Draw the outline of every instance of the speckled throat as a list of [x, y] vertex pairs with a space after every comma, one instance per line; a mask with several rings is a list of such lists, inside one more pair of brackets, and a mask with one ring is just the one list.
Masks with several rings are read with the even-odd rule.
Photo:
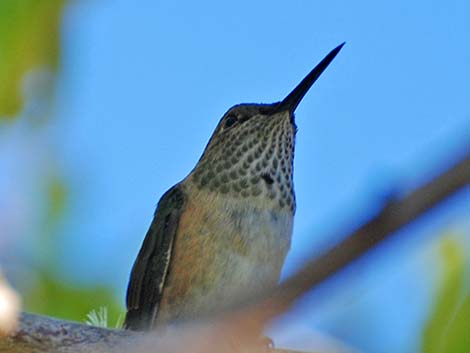
[[[289, 209], [295, 213], [295, 196], [293, 186], [293, 160], [296, 129], [292, 114], [286, 111], [270, 114], [263, 114], [263, 105], [239, 105], [234, 107], [224, 115], [209, 142], [200, 160], [189, 176], [198, 188], [220, 193], [235, 198], [265, 198], [271, 200], [276, 207]], [[227, 126], [227, 121], [236, 115], [238, 126]]]

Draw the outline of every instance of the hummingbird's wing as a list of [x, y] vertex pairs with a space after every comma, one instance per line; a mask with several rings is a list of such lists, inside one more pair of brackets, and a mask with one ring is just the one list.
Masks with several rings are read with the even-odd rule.
[[178, 184], [167, 191], [160, 200], [157, 207], [154, 218], [144, 240], [143, 244], [133, 266], [128, 287], [126, 300], [127, 310], [124, 327], [128, 329], [137, 330], [147, 330], [151, 328], [157, 314], [171, 257], [172, 248], [182, 210], [184, 206], [186, 197]]

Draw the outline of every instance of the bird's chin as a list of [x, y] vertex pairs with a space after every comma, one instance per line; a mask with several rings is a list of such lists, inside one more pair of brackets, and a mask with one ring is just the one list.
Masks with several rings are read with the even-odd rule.
[[294, 132], [298, 131], [297, 130], [297, 126], [295, 120], [295, 114], [293, 113], [291, 114], [290, 115], [290, 122], [294, 129]]

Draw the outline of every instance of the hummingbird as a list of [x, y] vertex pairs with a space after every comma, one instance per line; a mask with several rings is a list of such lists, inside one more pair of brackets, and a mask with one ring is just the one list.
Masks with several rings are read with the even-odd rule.
[[290, 248], [296, 204], [293, 183], [293, 167], [296, 127], [294, 112], [305, 95], [342, 48], [343, 43], [330, 52], [282, 101], [270, 104], [239, 104], [232, 107], [221, 118], [198, 162], [188, 176], [167, 191], [159, 201], [152, 221], [132, 269], [126, 296], [127, 310], [124, 327], [132, 330], [143, 331], [180, 321], [197, 319], [228, 308], [241, 297], [254, 296], [278, 284], [282, 267], [287, 254]]

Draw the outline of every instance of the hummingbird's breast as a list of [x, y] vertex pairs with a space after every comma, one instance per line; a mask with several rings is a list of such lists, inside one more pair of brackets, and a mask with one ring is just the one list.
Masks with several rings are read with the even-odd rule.
[[281, 208], [277, 203], [274, 208], [272, 200], [233, 198], [209, 191], [203, 191], [188, 187], [188, 198], [185, 210], [181, 217], [173, 250], [172, 259], [159, 310], [157, 321], [162, 322], [194, 318], [217, 311], [229, 306], [244, 297], [255, 295], [277, 284], [285, 258], [290, 248], [293, 223], [293, 214], [288, 207]]

